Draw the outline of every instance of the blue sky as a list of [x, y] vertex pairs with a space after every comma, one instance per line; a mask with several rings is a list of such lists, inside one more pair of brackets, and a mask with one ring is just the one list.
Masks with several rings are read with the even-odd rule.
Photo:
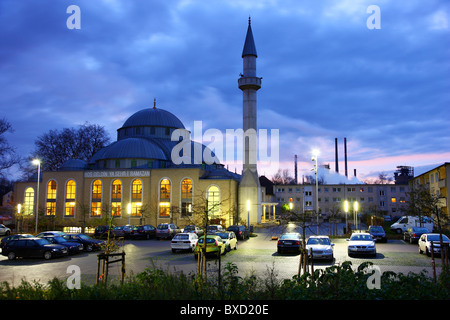
[[[312, 148], [320, 149], [319, 163], [329, 163], [334, 170], [334, 139], [339, 138], [340, 172], [344, 170], [343, 139], [347, 137], [348, 165], [351, 174], [355, 168], [360, 179], [395, 169], [397, 165], [414, 166], [417, 172], [424, 166], [439, 164], [450, 160], [450, 3], [444, 0], [410, 1], [359, 1], [238, 0], [214, 1], [184, 0], [145, 1], [134, 0], [59, 1], [3, 0], [0, 4], [0, 110], [16, 131], [6, 137], [23, 156], [33, 150], [34, 138], [52, 129], [71, 127], [88, 122], [103, 125], [114, 142], [117, 130], [129, 116], [142, 109], [152, 107], [156, 97], [157, 106], [176, 114], [189, 130], [196, 121], [203, 121], [203, 129], [236, 129], [242, 127], [242, 94], [236, 85], [242, 66], [241, 54], [250, 15], [258, 55], [257, 72], [263, 79], [258, 95], [258, 128], [279, 130], [279, 162], [277, 166], [260, 167], [259, 173], [270, 176], [277, 167], [293, 171], [294, 155], [298, 155], [299, 174], [310, 174]], [[65, 11], [73, 3], [81, 9], [81, 29], [67, 29], [66, 21], [71, 15]], [[380, 7], [381, 29], [368, 29], [367, 20], [372, 16], [366, 10], [371, 4]]]

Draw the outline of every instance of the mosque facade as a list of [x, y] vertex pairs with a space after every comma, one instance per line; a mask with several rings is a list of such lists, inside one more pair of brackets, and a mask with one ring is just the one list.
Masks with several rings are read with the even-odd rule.
[[[205, 150], [206, 146], [190, 140], [190, 163], [175, 164], [172, 158], [172, 152], [179, 141], [172, 141], [171, 137], [175, 130], [185, 130], [184, 124], [173, 113], [157, 107], [155, 102], [153, 107], [141, 110], [131, 115], [117, 131], [117, 141], [98, 151], [88, 162], [78, 159], [69, 159], [56, 171], [41, 171], [37, 179], [16, 183], [14, 190], [16, 204], [20, 204], [17, 217], [34, 217], [38, 211], [40, 217], [52, 217], [61, 226], [67, 227], [94, 226], [102, 224], [112, 217], [116, 225], [174, 223], [181, 227], [192, 224], [199, 224], [199, 216], [206, 212], [211, 221], [226, 226], [241, 223], [257, 223], [261, 221], [261, 195], [256, 161], [249, 163], [252, 153], [256, 153], [256, 146], [244, 140], [244, 161], [242, 174], [231, 172], [216, 158], [208, 162], [195, 160], [195, 150]], [[243, 92], [243, 130], [256, 129], [256, 91], [261, 87], [261, 78], [256, 77], [256, 52], [250, 22], [249, 23], [243, 52], [244, 72], [238, 80], [238, 86]], [[248, 208], [250, 201], [253, 207]]]

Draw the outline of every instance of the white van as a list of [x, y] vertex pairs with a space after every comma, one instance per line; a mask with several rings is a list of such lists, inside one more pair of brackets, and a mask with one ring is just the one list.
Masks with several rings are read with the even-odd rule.
[[390, 226], [391, 230], [399, 234], [403, 233], [404, 232], [409, 228], [414, 227], [422, 227], [427, 228], [429, 232], [433, 232], [434, 224], [431, 218], [426, 216], [422, 216], [419, 221], [419, 217], [415, 216], [403, 216], [395, 223]]

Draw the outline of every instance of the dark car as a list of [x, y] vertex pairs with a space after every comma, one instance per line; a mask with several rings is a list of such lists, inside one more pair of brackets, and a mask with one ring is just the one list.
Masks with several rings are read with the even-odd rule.
[[227, 228], [227, 231], [233, 231], [238, 239], [244, 240], [249, 238], [249, 234], [248, 230], [245, 226], [241, 225], [232, 225]]
[[387, 242], [387, 239], [386, 234], [382, 226], [370, 226], [367, 232], [370, 234], [375, 241], [386, 242]]
[[100, 250], [105, 241], [94, 239], [84, 234], [66, 234], [62, 236], [62, 237], [68, 241], [73, 242], [77, 242], [82, 244], [85, 251], [89, 252], [93, 251]]
[[70, 254], [76, 254], [82, 252], [84, 248], [82, 244], [78, 242], [72, 242], [65, 239], [61, 236], [43, 236], [42, 238], [54, 244], [59, 244], [67, 247], [69, 255]]
[[112, 233], [114, 237], [120, 237], [129, 238], [131, 235], [134, 226], [130, 225], [127, 225], [123, 226], [117, 226], [112, 229]]
[[300, 253], [301, 247], [301, 235], [298, 233], [284, 233], [279, 239], [277, 243], [277, 251], [278, 253], [289, 252]]
[[154, 226], [150, 225], [143, 225], [141, 226], [135, 226], [131, 231], [130, 237], [134, 239], [147, 239], [154, 238], [156, 234], [156, 229]]
[[55, 257], [68, 255], [68, 250], [65, 246], [57, 244], [52, 244], [48, 241], [42, 238], [32, 237], [34, 238], [24, 238], [13, 240], [7, 243], [2, 250], [2, 255], [7, 256], [9, 260], [13, 260], [17, 257], [34, 258], [43, 258], [47, 260]]
[[410, 227], [412, 228], [408, 228], [404, 233], [404, 241], [408, 241], [412, 244], [414, 243], [418, 243], [418, 241], [422, 234], [430, 233], [428, 232], [430, 231], [426, 228], [420, 227]]
[[9, 241], [16, 240], [22, 238], [30, 238], [34, 237], [33, 235], [29, 234], [17, 234], [13, 235], [10, 235], [3, 238], [2, 239], [0, 243], [0, 248], [3, 248]]
[[110, 232], [110, 236], [113, 236], [112, 231], [114, 228], [114, 226], [113, 226], [101, 225], [103, 226], [98, 226], [95, 228], [94, 235], [95, 238], [108, 238], [108, 232]]

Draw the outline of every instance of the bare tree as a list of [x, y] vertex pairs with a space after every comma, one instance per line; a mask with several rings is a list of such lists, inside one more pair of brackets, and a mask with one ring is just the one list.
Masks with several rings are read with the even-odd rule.
[[0, 176], [4, 176], [4, 170], [8, 169], [15, 165], [20, 163], [20, 159], [19, 155], [17, 155], [14, 147], [10, 145], [5, 136], [6, 133], [12, 133], [13, 131], [11, 124], [4, 118], [0, 120]]
[[291, 176], [290, 177], [290, 173], [288, 169], [278, 169], [277, 173], [275, 173], [271, 180], [274, 184], [280, 185], [285, 184], [293, 184], [295, 183], [295, 179]]

